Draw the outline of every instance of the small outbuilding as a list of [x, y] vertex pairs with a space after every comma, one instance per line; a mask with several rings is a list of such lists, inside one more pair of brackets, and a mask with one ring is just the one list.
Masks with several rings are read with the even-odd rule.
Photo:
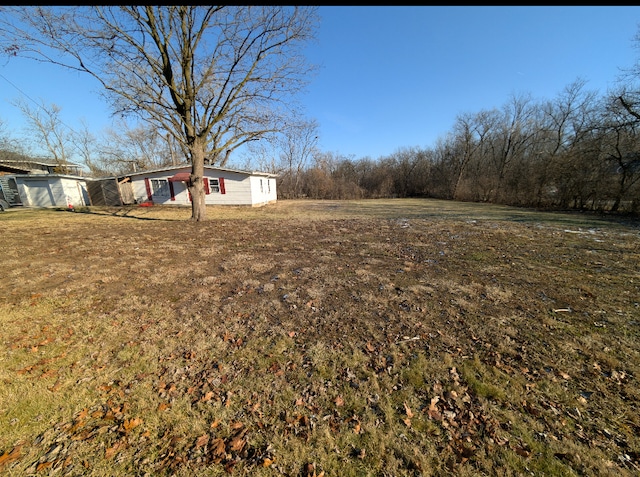
[[54, 174], [17, 174], [4, 178], [8, 181], [13, 178], [19, 200], [14, 201], [20, 203], [24, 206], [31, 207], [77, 207], [90, 205], [90, 201], [87, 189], [86, 178], [74, 175]]
[[[261, 206], [277, 201], [276, 174], [244, 171], [204, 165], [204, 176], [205, 204], [210, 205], [238, 205]], [[191, 205], [191, 198], [188, 188], [191, 171], [191, 165], [184, 165], [133, 173], [117, 178], [122, 197], [131, 197], [134, 203], [148, 203], [170, 205]]]

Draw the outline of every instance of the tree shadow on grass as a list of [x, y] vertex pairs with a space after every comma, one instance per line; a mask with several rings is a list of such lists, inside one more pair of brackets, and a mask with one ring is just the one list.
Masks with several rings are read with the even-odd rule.
[[181, 218], [175, 219], [156, 217], [149, 217], [137, 215], [132, 215], [135, 213], [147, 214], [151, 211], [142, 212], [136, 208], [118, 208], [114, 210], [93, 210], [87, 207], [72, 208], [74, 209], [66, 208], [57, 208], [56, 211], [61, 212], [81, 214], [116, 217], [129, 219], [133, 219], [145, 221], [185, 221]]

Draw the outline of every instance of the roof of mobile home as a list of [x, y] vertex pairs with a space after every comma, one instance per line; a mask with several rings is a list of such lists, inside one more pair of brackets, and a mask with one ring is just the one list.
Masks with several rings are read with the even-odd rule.
[[[247, 171], [220, 167], [208, 165], [204, 165], [204, 170], [222, 171], [241, 174], [274, 178], [278, 177], [278, 174], [258, 171]], [[191, 164], [182, 164], [184, 165], [173, 166], [154, 169], [124, 174], [120, 174], [116, 177], [127, 177], [147, 175], [151, 173], [178, 171], [191, 167]]]

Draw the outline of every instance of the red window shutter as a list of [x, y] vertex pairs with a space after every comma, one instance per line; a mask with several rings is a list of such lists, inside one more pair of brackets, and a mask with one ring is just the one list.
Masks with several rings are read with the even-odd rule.
[[171, 198], [171, 201], [175, 201], [176, 200], [175, 195], [173, 181], [169, 181], [169, 186]]
[[149, 179], [147, 178], [144, 179], [148, 200], [151, 201], [152, 199], [152, 193]]
[[207, 178], [203, 178], [205, 194], [210, 194], [210, 188], [209, 179]]
[[219, 178], [219, 182], [220, 192], [221, 194], [225, 194], [226, 193], [225, 188], [224, 178]]

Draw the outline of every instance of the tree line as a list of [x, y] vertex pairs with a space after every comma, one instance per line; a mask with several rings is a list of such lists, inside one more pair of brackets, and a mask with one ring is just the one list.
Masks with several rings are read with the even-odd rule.
[[514, 95], [500, 108], [459, 115], [449, 133], [428, 148], [413, 147], [401, 148], [391, 155], [374, 160], [367, 157], [358, 159], [315, 150], [297, 163], [287, 153], [282, 153], [275, 169], [280, 175], [278, 190], [282, 198], [345, 199], [426, 197], [455, 200], [483, 202], [544, 209], [574, 209], [638, 214], [640, 209], [640, 118], [635, 114], [636, 103], [629, 91], [610, 93], [603, 97], [587, 90], [585, 81], [577, 80], [552, 100], [535, 101], [528, 95]]

